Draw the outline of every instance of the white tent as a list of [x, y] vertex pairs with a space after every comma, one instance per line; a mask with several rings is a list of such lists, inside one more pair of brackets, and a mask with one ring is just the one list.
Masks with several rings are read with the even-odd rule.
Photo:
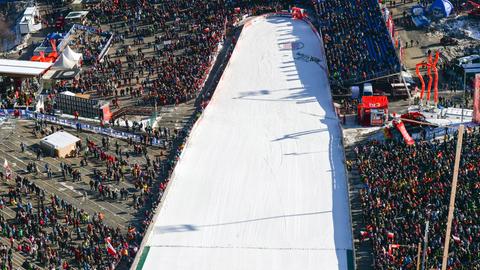
[[57, 157], [61, 157], [63, 158], [68, 156], [74, 151], [76, 147], [76, 143], [81, 140], [79, 138], [67, 132], [62, 131], [58, 131], [44, 138], [40, 142], [40, 146], [47, 152], [51, 155]]
[[64, 55], [70, 60], [75, 61], [73, 62], [78, 63], [82, 58], [82, 54], [74, 51], [67, 45], [63, 52]]
[[77, 63], [71, 60], [63, 53], [62, 53], [52, 67], [52, 69], [57, 70], [62, 70], [71, 69], [75, 67]]

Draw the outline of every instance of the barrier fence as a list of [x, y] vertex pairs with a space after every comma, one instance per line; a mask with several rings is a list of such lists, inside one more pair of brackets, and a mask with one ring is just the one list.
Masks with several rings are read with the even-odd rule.
[[[67, 119], [63, 119], [56, 116], [43, 114], [38, 113], [27, 110], [22, 110], [4, 109], [0, 111], [0, 117], [13, 117], [23, 119], [31, 119], [44, 120], [51, 123], [72, 128], [104, 135], [115, 138], [122, 139], [132, 139], [137, 142], [143, 142], [141, 135], [136, 134], [128, 132], [118, 131], [111, 128], [101, 127], [89, 124], [83, 123], [79, 121]], [[164, 146], [165, 141], [162, 139], [152, 138], [151, 145], [159, 147], [160, 146]]]
[[469, 123], [460, 123], [452, 124], [448, 126], [444, 127], [439, 127], [428, 129], [423, 129], [425, 130], [425, 134], [419, 133], [412, 134], [411, 136], [415, 141], [426, 140], [430, 140], [447, 135], [451, 135], [456, 133], [460, 124], [464, 124], [466, 128], [471, 128], [478, 127], [478, 124], [476, 124], [472, 122], [467, 122]]

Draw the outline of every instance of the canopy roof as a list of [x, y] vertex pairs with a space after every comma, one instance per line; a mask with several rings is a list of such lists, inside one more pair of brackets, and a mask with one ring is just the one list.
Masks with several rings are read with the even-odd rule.
[[32, 61], [14, 60], [4, 59], [0, 59], [0, 74], [4, 75], [31, 77], [38, 76], [45, 72], [53, 63], [38, 62]]
[[63, 52], [64, 55], [69, 59], [73, 61], [78, 62], [81, 58], [82, 60], [82, 54], [74, 51], [67, 45]]
[[73, 11], [66, 15], [65, 19], [69, 20], [70, 19], [78, 19], [84, 17], [88, 14], [88, 11]]
[[42, 139], [42, 142], [47, 144], [53, 148], [56, 149], [64, 148], [65, 147], [76, 143], [81, 140], [77, 137], [67, 132], [63, 131], [58, 131]]
[[64, 53], [63, 52], [52, 67], [52, 69], [56, 70], [60, 70], [71, 69], [75, 67], [76, 66], [76, 62], [73, 61], [66, 57]]

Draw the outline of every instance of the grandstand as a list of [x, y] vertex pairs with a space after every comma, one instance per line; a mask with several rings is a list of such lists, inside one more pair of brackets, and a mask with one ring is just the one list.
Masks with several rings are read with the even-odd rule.
[[330, 81], [343, 86], [359, 83], [398, 74], [402, 69], [389, 32], [386, 27], [385, 20], [378, 4], [378, 1], [374, 0], [359, 1], [353, 0], [342, 1], [340, 0], [333, 1], [323, 1], [319, 2], [318, 9], [320, 24], [320, 28], [323, 35], [325, 50], [328, 62], [328, 68], [330, 72]]
[[246, 23], [233, 54], [210, 103], [194, 127], [181, 155], [155, 218], [146, 235], [132, 269], [195, 269], [199, 270], [236, 269], [353, 269], [353, 249], [341, 131], [332, 103], [321, 42], [309, 24], [301, 20], [293, 20], [289, 17], [264, 16], [255, 18]]

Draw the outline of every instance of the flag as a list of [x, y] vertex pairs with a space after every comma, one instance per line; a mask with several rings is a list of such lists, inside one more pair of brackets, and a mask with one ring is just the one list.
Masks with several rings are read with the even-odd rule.
[[111, 238], [109, 237], [107, 237], [105, 241], [106, 241], [106, 246], [108, 254], [112, 255], [110, 256], [115, 256], [117, 255], [117, 251], [115, 249], [111, 244]]
[[4, 165], [3, 166], [6, 177], [9, 178], [11, 175], [11, 170], [10, 165], [9, 165], [7, 160], [5, 158], [4, 163]]
[[392, 239], [393, 241], [394, 237], [394, 233], [388, 232], [387, 234], [387, 238], [390, 239]]
[[362, 241], [369, 238], [370, 236], [369, 232], [365, 231], [360, 231], [361, 239]]
[[461, 240], [458, 236], [452, 235], [452, 237], [457, 244], [460, 243]]
[[398, 244], [389, 244], [388, 253], [390, 256], [393, 256], [393, 250], [395, 247], [395, 249], [400, 247], [400, 245]]

